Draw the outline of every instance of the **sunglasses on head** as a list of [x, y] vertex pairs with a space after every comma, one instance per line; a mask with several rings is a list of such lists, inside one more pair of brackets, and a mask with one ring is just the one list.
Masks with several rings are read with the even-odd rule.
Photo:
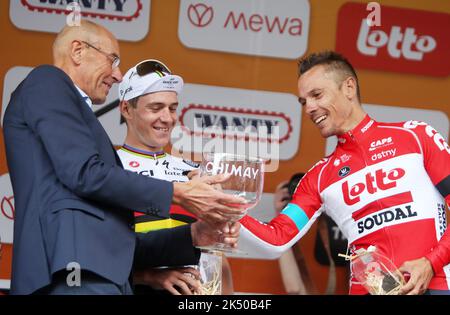
[[[162, 76], [162, 72], [166, 73], [170, 75], [171, 73], [170, 69], [163, 63], [157, 60], [153, 59], [149, 59], [143, 61], [139, 63], [135, 66], [136, 71], [133, 71], [129, 77], [129, 81], [133, 76], [138, 75], [142, 77], [151, 73], [157, 73]], [[125, 95], [129, 92], [130, 88], [130, 85], [125, 91], [124, 95], [122, 97], [122, 102], [125, 98]]]
[[157, 60], [153, 59], [149, 59], [141, 62], [136, 65], [136, 71], [139, 76], [143, 76], [154, 72], [164, 72], [170, 74], [171, 74], [171, 72], [169, 68], [163, 63]]

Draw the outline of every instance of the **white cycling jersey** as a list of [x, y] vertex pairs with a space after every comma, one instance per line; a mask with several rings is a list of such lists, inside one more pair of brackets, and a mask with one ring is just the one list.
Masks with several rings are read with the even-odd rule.
[[[117, 152], [125, 169], [135, 172], [142, 175], [172, 182], [184, 182], [188, 181], [187, 173], [200, 167], [197, 163], [173, 156], [163, 151], [155, 152], [143, 151], [124, 144]], [[177, 205], [172, 205], [170, 211], [170, 219], [161, 220], [161, 218], [143, 214], [135, 211], [136, 223], [136, 232], [142, 232], [163, 228], [169, 228], [181, 225], [187, 223], [191, 223], [195, 221], [194, 216]]]
[[195, 162], [184, 160], [178, 157], [173, 156], [163, 151], [155, 152], [150, 152], [137, 149], [124, 144], [117, 152], [125, 169], [138, 173], [138, 174], [146, 176], [173, 182], [184, 182], [188, 181], [186, 174], [190, 171], [196, 169], [199, 165]]

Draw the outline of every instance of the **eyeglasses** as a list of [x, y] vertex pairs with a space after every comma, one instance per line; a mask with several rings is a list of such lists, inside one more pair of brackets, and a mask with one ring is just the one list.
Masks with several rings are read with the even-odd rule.
[[127, 93], [131, 90], [130, 88], [131, 84], [130, 81], [133, 76], [138, 75], [141, 77], [147, 75], [151, 73], [158, 73], [158, 75], [163, 76], [164, 76], [163, 72], [164, 73], [171, 75], [171, 72], [169, 68], [163, 63], [157, 60], [153, 59], [150, 59], [142, 61], [135, 66], [136, 71], [134, 71], [129, 75], [128, 80], [128, 86], [125, 90], [125, 92], [123, 96], [122, 97], [122, 101], [124, 100]]
[[113, 69], [118, 67], [120, 63], [120, 57], [113, 53], [109, 54], [96, 47], [89, 43], [84, 41], [80, 41], [89, 47], [94, 49], [100, 53], [106, 56], [110, 61]]

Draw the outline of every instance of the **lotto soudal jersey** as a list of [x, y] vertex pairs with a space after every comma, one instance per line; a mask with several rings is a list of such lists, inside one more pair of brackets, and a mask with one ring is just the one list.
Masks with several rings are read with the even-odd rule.
[[[243, 249], [250, 247], [262, 257], [275, 258], [301, 238], [321, 213], [325, 212], [332, 217], [348, 240], [350, 249], [354, 251], [374, 245], [398, 267], [406, 261], [420, 258], [424, 256], [429, 259], [434, 271], [434, 276], [428, 288], [439, 290], [448, 290], [450, 286], [450, 234], [446, 228], [446, 211], [445, 202], [450, 203], [450, 148], [443, 138], [435, 129], [423, 122], [411, 121], [400, 123], [379, 123], [367, 116], [354, 130], [338, 137], [338, 144], [333, 154], [317, 163], [303, 178], [297, 187], [292, 200], [279, 215], [268, 224], [264, 224], [248, 216], [244, 217], [241, 221], [242, 226], [239, 246]], [[362, 286], [351, 280], [350, 294], [363, 294], [367, 292]]]
[[[171, 155], [163, 151], [157, 152], [150, 152], [137, 149], [124, 144], [117, 152], [125, 169], [135, 172], [142, 175], [172, 182], [184, 182], [188, 181], [187, 173], [198, 168], [198, 164], [194, 162], [185, 160]], [[170, 219], [165, 219], [150, 215], [145, 215], [135, 211], [136, 229], [137, 232], [144, 232], [164, 228], [168, 228], [177, 226], [195, 221], [195, 218], [189, 213], [178, 206], [172, 205], [170, 211]]]

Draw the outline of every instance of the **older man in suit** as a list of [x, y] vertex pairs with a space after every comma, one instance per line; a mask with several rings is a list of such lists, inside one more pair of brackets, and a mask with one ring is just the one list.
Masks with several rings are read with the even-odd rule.
[[[118, 67], [120, 60], [118, 42], [108, 30], [91, 22], [83, 21], [80, 26], [66, 27], [58, 34], [53, 47], [54, 65], [40, 66], [33, 70], [14, 92], [4, 117], [4, 130], [7, 158], [15, 197], [16, 213], [14, 233], [12, 284], [11, 292], [17, 294], [43, 293], [50, 294], [131, 294], [129, 278], [133, 263], [146, 266], [192, 264], [199, 256], [193, 245], [204, 245], [214, 240], [215, 234], [202, 225], [195, 228], [187, 227], [152, 233], [137, 238], [133, 230], [132, 208], [166, 218], [171, 203], [180, 204], [195, 215], [212, 224], [220, 224], [241, 213], [240, 209], [229, 206], [243, 201], [214, 190], [211, 184], [223, 181], [223, 176], [197, 179], [187, 183], [172, 183], [144, 177], [124, 170], [108, 137], [90, 107], [104, 102], [112, 85], [121, 81], [122, 75]], [[71, 286], [67, 280], [67, 268], [71, 263], [81, 267], [81, 286]], [[223, 231], [230, 237], [225, 240], [235, 244], [238, 226], [231, 230], [223, 223]]]

